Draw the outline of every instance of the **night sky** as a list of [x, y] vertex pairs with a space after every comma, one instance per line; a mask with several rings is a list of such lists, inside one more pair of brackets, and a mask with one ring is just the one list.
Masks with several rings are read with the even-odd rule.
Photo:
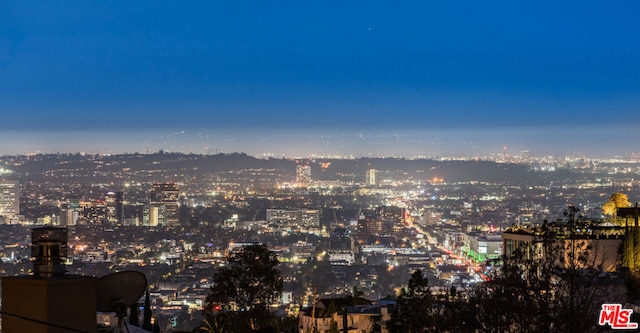
[[401, 1], [74, 1], [36, 2], [0, 1], [0, 155], [35, 151], [52, 152], [80, 151], [117, 153], [160, 149], [197, 152], [242, 151], [253, 154], [295, 155], [332, 154], [407, 156], [439, 154], [478, 154], [510, 148], [513, 152], [525, 149], [538, 153], [609, 155], [637, 152], [640, 124], [640, 3], [636, 1]]

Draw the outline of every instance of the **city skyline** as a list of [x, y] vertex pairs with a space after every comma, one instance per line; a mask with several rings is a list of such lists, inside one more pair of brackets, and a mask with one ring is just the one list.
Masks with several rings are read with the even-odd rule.
[[634, 16], [640, 6], [634, 2], [543, 5], [537, 2], [463, 4], [410, 2], [399, 5], [373, 1], [364, 6], [356, 3], [300, 3], [288, 1], [264, 4], [249, 2], [216, 3], [196, 2], [179, 6], [164, 1], [149, 3], [103, 3], [6, 4], [0, 16], [0, 104], [3, 119], [0, 123], [0, 154], [64, 152], [115, 153], [165, 150], [196, 153], [243, 152], [257, 156], [353, 155], [358, 156], [393, 156], [476, 155], [527, 150], [536, 155], [616, 156], [639, 152], [632, 145], [637, 138], [640, 77], [639, 23]]

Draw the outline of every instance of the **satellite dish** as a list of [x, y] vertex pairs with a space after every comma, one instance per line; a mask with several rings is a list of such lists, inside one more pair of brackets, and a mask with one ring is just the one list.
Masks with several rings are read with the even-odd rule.
[[118, 312], [123, 305], [127, 308], [136, 303], [143, 295], [147, 288], [147, 278], [143, 273], [135, 271], [123, 271], [107, 275], [98, 279], [96, 286], [96, 307], [98, 312]]

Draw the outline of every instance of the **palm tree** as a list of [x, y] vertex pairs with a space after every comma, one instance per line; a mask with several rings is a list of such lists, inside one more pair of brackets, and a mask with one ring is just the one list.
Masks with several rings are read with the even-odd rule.
[[220, 314], [216, 315], [209, 315], [201, 322], [199, 327], [194, 331], [200, 333], [221, 333], [230, 332], [229, 325], [228, 326], [229, 320], [225, 314]]

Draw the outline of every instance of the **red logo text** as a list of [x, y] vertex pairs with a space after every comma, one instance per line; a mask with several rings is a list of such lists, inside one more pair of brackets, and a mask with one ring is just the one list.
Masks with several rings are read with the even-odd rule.
[[603, 304], [600, 314], [599, 321], [599, 325], [610, 325], [612, 329], [638, 329], [638, 323], [631, 322], [631, 316], [634, 310], [628, 309], [623, 309], [621, 304]]

